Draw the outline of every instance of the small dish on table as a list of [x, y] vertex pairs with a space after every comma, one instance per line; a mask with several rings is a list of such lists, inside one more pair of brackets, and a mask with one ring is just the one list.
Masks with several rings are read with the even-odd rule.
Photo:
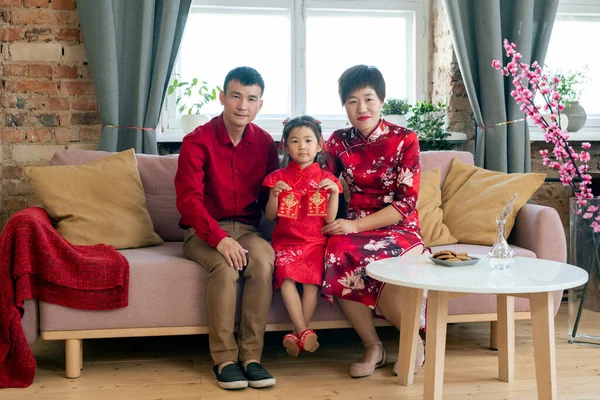
[[476, 257], [470, 256], [466, 253], [462, 253], [451, 250], [442, 250], [435, 253], [429, 257], [435, 264], [452, 267], [457, 266], [462, 266], [473, 265], [479, 262], [481, 260]]

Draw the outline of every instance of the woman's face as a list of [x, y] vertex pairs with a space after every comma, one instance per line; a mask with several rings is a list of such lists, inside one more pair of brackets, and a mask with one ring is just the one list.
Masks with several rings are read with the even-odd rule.
[[372, 87], [368, 86], [350, 93], [344, 105], [347, 115], [351, 124], [358, 129], [363, 136], [366, 137], [375, 130], [379, 122], [381, 115], [381, 110], [383, 102], [381, 101]]

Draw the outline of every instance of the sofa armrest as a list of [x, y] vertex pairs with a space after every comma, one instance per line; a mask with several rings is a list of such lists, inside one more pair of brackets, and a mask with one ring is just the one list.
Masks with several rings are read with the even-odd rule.
[[514, 227], [508, 240], [512, 244], [532, 251], [536, 254], [538, 258], [562, 262], [567, 262], [567, 249], [565, 232], [558, 212], [553, 208], [545, 206], [530, 204], [526, 204], [519, 212], [516, 218]]

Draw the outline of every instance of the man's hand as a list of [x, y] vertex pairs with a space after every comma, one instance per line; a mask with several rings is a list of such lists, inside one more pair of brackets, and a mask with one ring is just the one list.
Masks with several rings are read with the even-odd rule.
[[357, 220], [338, 219], [333, 222], [324, 226], [321, 230], [323, 234], [328, 235], [338, 235], [350, 233], [354, 233], [358, 232]]
[[282, 191], [288, 191], [293, 189], [286, 183], [282, 181], [278, 181], [273, 188], [270, 189], [270, 196], [276, 198], [277, 198]]
[[339, 193], [339, 189], [337, 184], [330, 179], [329, 178], [324, 178], [318, 185], [320, 190], [321, 189], [329, 190], [331, 194], [331, 195], [335, 195]]
[[248, 250], [244, 249], [237, 241], [230, 237], [224, 237], [218, 244], [216, 248], [224, 257], [229, 265], [235, 268], [236, 270], [241, 271], [247, 263], [247, 259], [246, 255], [248, 252]]

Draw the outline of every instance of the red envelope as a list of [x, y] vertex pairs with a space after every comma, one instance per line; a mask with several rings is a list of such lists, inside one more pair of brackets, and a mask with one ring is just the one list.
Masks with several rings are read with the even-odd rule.
[[279, 202], [279, 206], [277, 216], [285, 218], [296, 219], [299, 213], [299, 208], [300, 202], [302, 197], [300, 193], [295, 192], [291, 191], [284, 191], [278, 196]]
[[307, 215], [310, 216], [318, 216], [323, 217], [327, 216], [328, 192], [321, 190], [307, 190], [307, 197], [308, 206]]

